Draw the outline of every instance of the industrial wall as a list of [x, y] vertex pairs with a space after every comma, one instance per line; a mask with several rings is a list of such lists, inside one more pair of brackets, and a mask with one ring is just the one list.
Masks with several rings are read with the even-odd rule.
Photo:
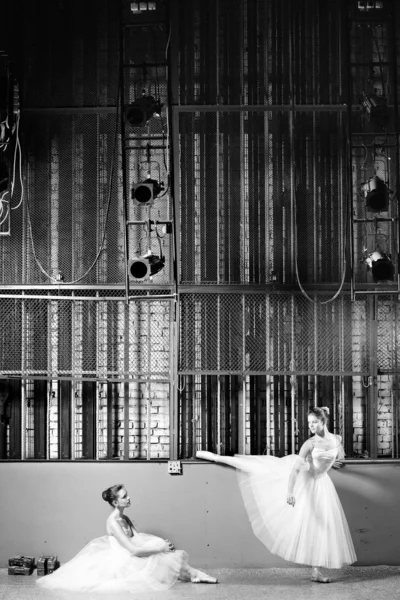
[[[110, 485], [118, 482], [126, 485], [132, 501], [129, 514], [139, 530], [153, 533], [172, 540], [177, 546], [189, 552], [191, 565], [207, 567], [266, 567], [288, 565], [284, 561], [270, 554], [254, 536], [245, 511], [237, 484], [235, 470], [219, 465], [184, 462], [182, 475], [168, 475], [166, 463], [82, 463], [19, 463], [0, 464], [1, 502], [0, 529], [1, 533], [0, 566], [4, 567], [9, 556], [16, 554], [39, 555], [43, 553], [58, 555], [62, 563], [67, 561], [90, 540], [105, 534], [105, 524], [110, 508], [101, 498], [101, 492]], [[398, 499], [400, 492], [399, 466], [395, 464], [348, 464], [342, 470], [330, 472], [346, 514], [360, 565], [399, 564], [400, 546], [400, 528], [398, 516]]]
[[[357, 460], [332, 475], [344, 505], [361, 564], [398, 563], [397, 464], [384, 461], [400, 457], [400, 351], [398, 265], [391, 281], [375, 282], [365, 260], [378, 243], [381, 251], [397, 257], [399, 166], [398, 105], [399, 78], [396, 1], [385, 0], [378, 11], [361, 10], [365, 3], [331, 0], [174, 0], [158, 3], [153, 15], [133, 13], [128, 1], [97, 0], [74, 1], [8, 1], [7, 37], [19, 90], [12, 108], [16, 127], [0, 156], [0, 169], [7, 163], [8, 177], [0, 198], [0, 481], [2, 565], [9, 554], [55, 552], [65, 562], [90, 538], [103, 534], [107, 509], [99, 493], [117, 480], [125, 482], [133, 498], [132, 513], [140, 528], [167, 536], [191, 553], [194, 565], [263, 566], [282, 564], [263, 550], [250, 532], [232, 470], [188, 462], [198, 449], [282, 456], [296, 451], [308, 435], [307, 413], [310, 403], [330, 406], [332, 430], [343, 436], [347, 456]], [[126, 280], [127, 260], [149, 251], [165, 256], [165, 268], [143, 281]], [[125, 117], [144, 92], [162, 103], [160, 113], [137, 127]], [[132, 187], [148, 176], [165, 187], [150, 207], [132, 202]], [[375, 173], [386, 183], [383, 206], [372, 214], [362, 187]], [[167, 458], [183, 458], [183, 475], [171, 477], [165, 470]], [[142, 222], [124, 235], [127, 220]], [[157, 221], [171, 221], [169, 234]], [[379, 105], [377, 124], [374, 119], [373, 101]]]

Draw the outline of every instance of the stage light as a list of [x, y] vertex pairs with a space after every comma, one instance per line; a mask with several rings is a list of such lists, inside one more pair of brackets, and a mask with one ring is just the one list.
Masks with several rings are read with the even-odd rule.
[[143, 182], [132, 185], [131, 196], [135, 204], [143, 206], [149, 206], [154, 204], [154, 198], [156, 198], [164, 188], [164, 183], [150, 178], [149, 178]]
[[357, 6], [359, 11], [368, 11], [372, 10], [381, 9], [383, 8], [383, 4], [382, 0], [377, 0], [373, 1], [369, 0], [359, 0]]
[[126, 121], [133, 127], [144, 127], [153, 116], [160, 116], [163, 104], [158, 100], [157, 102], [153, 96], [147, 96], [143, 95], [143, 96], [126, 107]]
[[154, 1], [134, 1], [130, 2], [130, 8], [133, 14], [140, 14], [144, 11], [152, 11], [156, 10], [156, 2]]
[[164, 268], [165, 262], [165, 257], [161, 256], [161, 257], [152, 254], [148, 254], [143, 256], [131, 259], [128, 262], [128, 272], [130, 279], [137, 280], [144, 280], [156, 274]]
[[374, 281], [376, 283], [380, 281], [393, 281], [395, 272], [395, 266], [390, 257], [390, 256], [385, 253], [379, 251], [375, 251], [369, 254], [365, 260], [368, 269], [371, 273]]
[[383, 127], [387, 125], [389, 118], [389, 111], [386, 100], [383, 96], [379, 96], [375, 94], [366, 95], [365, 92], [360, 100], [360, 104], [366, 113], [369, 120]]
[[384, 182], [377, 176], [373, 176], [361, 187], [364, 192], [367, 210], [375, 212], [387, 211], [389, 206], [389, 192]]

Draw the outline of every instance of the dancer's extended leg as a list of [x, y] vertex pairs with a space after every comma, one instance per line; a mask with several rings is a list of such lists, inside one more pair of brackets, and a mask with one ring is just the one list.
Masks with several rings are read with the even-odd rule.
[[247, 471], [258, 471], [262, 463], [258, 464], [257, 462], [249, 460], [246, 456], [234, 456], [236, 457], [221, 456], [208, 451], [196, 451], [196, 457], [200, 459], [207, 460], [228, 465], [240, 470]]

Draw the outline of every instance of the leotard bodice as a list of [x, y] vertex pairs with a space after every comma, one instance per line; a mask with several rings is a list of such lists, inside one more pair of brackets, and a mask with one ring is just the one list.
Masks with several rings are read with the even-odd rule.
[[310, 465], [310, 471], [315, 479], [323, 476], [327, 473], [334, 463], [336, 459], [338, 452], [338, 446], [328, 450], [316, 447], [313, 448], [307, 459]]

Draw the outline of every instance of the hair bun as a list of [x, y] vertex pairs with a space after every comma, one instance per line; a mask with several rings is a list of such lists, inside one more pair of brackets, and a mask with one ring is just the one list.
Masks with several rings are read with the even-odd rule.
[[108, 489], [102, 492], [102, 497], [104, 501], [109, 502], [109, 491]]

